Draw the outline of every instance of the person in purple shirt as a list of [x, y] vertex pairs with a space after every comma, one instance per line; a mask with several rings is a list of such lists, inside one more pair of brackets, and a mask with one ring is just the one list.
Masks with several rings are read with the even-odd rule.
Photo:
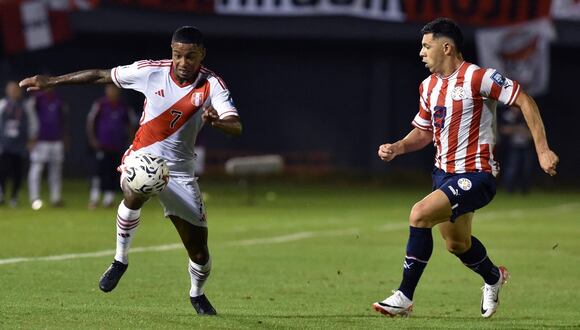
[[116, 191], [120, 189], [119, 180], [120, 173], [116, 169], [134, 133], [134, 127], [138, 124], [133, 110], [120, 100], [120, 90], [115, 86], [111, 84], [105, 87], [105, 95], [94, 102], [87, 119], [87, 133], [89, 144], [94, 151], [97, 167], [96, 175], [92, 177], [89, 203], [88, 208], [93, 209], [98, 206], [101, 193], [103, 194], [102, 204], [105, 208], [113, 206]]
[[32, 148], [30, 154], [30, 166], [28, 174], [29, 196], [31, 202], [32, 208], [36, 210], [40, 209], [43, 205], [40, 195], [42, 175], [45, 166], [47, 165], [48, 175], [48, 184], [49, 188], [51, 205], [55, 207], [59, 207], [63, 206], [62, 195], [62, 174], [67, 134], [67, 127], [66, 123], [68, 111], [68, 105], [51, 89], [37, 92], [31, 98], [39, 123], [39, 131], [37, 141]]

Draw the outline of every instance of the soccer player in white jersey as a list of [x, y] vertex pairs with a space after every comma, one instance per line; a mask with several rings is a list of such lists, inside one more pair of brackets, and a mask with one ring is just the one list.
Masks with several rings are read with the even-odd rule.
[[440, 17], [424, 26], [420, 54], [422, 61], [432, 74], [420, 84], [420, 102], [419, 111], [412, 123], [414, 127], [404, 138], [394, 143], [387, 143], [379, 146], [378, 155], [384, 162], [389, 162], [399, 155], [419, 150], [433, 142], [436, 148], [435, 167], [433, 171], [433, 191], [413, 206], [409, 217], [410, 231], [403, 268], [403, 278], [399, 288], [385, 300], [372, 304], [375, 310], [387, 316], [409, 316], [413, 307], [413, 294], [433, 250], [432, 227], [438, 225], [448, 251], [457, 256], [463, 264], [482, 276], [484, 283], [481, 304], [481, 315], [486, 319], [495, 313], [499, 300], [499, 290], [509, 277], [507, 270], [492, 263], [483, 244], [470, 233], [475, 210], [487, 205], [495, 194], [495, 176], [499, 169], [494, 157], [495, 137], [495, 114], [497, 102], [518, 107], [522, 110], [533, 137], [541, 168], [549, 175], [555, 175], [558, 157], [549, 147], [539, 110], [534, 100], [526, 94], [518, 83], [503, 76], [495, 70], [482, 68], [464, 61], [461, 51], [463, 40], [462, 32], [454, 21]]
[[[193, 172], [195, 155], [194, 150], [195, 138], [204, 123], [231, 135], [241, 135], [242, 126], [228, 89], [221, 79], [201, 64], [205, 56], [202, 34], [196, 27], [187, 26], [176, 29], [171, 40], [172, 60], [139, 61], [129, 65], [116, 67], [111, 70], [86, 70], [55, 77], [37, 75], [20, 81], [20, 86], [32, 91], [60, 85], [75, 84], [105, 84], [113, 82], [120, 88], [134, 89], [144, 94], [146, 98], [139, 129], [132, 144], [126, 152], [125, 157], [134, 152], [146, 152], [166, 159], [170, 172], [169, 185], [158, 195], [166, 216], [170, 218], [181, 238], [189, 256], [188, 268], [191, 279], [190, 301], [199, 315], [215, 315], [216, 311], [205, 296], [203, 288], [211, 269], [211, 260], [207, 244], [208, 234], [204, 204]], [[113, 290], [128, 267], [128, 253], [130, 245], [140, 221], [140, 209], [149, 198], [133, 192], [125, 186], [125, 181], [121, 179], [124, 198], [118, 207], [117, 222], [117, 245], [114, 260], [99, 282], [100, 289], [105, 292]]]

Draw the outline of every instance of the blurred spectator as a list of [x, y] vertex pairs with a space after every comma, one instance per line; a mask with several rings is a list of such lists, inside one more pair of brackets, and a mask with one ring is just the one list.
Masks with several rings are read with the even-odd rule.
[[43, 205], [40, 194], [42, 175], [45, 165], [47, 165], [48, 175], [48, 184], [49, 188], [51, 205], [55, 207], [62, 207], [63, 203], [61, 194], [62, 190], [62, 169], [64, 160], [65, 148], [68, 144], [67, 123], [68, 107], [62, 99], [52, 89], [36, 92], [31, 99], [39, 122], [39, 131], [37, 141], [31, 150], [30, 157], [30, 167], [28, 175], [29, 196], [33, 209], [40, 209]]
[[533, 142], [531, 133], [526, 123], [523, 115], [520, 109], [516, 107], [510, 107], [503, 112], [503, 124], [500, 129], [500, 134], [505, 135], [506, 147], [505, 153], [506, 159], [503, 171], [503, 182], [507, 191], [511, 193], [519, 191], [525, 194], [529, 192], [530, 188], [533, 165], [535, 161], [535, 155]]
[[23, 101], [22, 92], [17, 82], [11, 81], [7, 83], [5, 91], [6, 97], [0, 100], [0, 203], [2, 206], [5, 202], [5, 194], [7, 197], [6, 183], [7, 179], [11, 179], [12, 183], [12, 188], [10, 200], [10, 205], [15, 208], [18, 203], [18, 196], [22, 182], [25, 163], [28, 153], [28, 149], [33, 143], [38, 133], [38, 122], [35, 114], [30, 104]]
[[121, 176], [116, 167], [121, 163], [121, 159], [134, 133], [133, 129], [138, 124], [133, 110], [120, 100], [120, 91], [115, 85], [111, 84], [105, 87], [105, 95], [94, 102], [87, 119], [87, 134], [90, 145], [95, 154], [97, 170], [91, 181], [89, 208], [93, 209], [98, 206], [101, 193], [103, 194], [102, 205], [107, 208], [114, 205], [115, 192], [120, 190], [119, 180]]

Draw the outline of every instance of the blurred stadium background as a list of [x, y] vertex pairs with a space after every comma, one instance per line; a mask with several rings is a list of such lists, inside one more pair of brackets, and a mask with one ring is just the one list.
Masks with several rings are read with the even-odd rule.
[[[407, 0], [0, 0], [0, 85], [38, 73], [60, 74], [88, 68], [110, 68], [137, 60], [170, 58], [170, 34], [181, 25], [196, 25], [205, 33], [208, 52], [205, 64], [224, 78], [231, 90], [245, 127], [242, 137], [230, 138], [209, 128], [201, 132], [207, 152], [206, 172], [201, 181], [211, 224], [211, 242], [215, 270], [206, 288], [222, 318], [194, 318], [187, 298], [186, 257], [174, 229], [164, 220], [157, 202], [147, 202], [125, 282], [111, 294], [101, 294], [96, 284], [114, 249], [114, 210], [100, 208], [87, 212], [89, 174], [94, 164], [85, 133], [86, 117], [92, 102], [103, 94], [102, 86], [62, 87], [57, 90], [70, 105], [71, 144], [65, 159], [64, 208], [29, 209], [22, 191], [20, 208], [0, 207], [0, 328], [107, 328], [172, 329], [196, 327], [205, 329], [308, 328], [348, 329], [397, 328], [485, 329], [578, 328], [580, 247], [578, 239], [580, 137], [575, 119], [579, 108], [575, 89], [580, 72], [580, 2], [576, 0]], [[500, 191], [494, 201], [478, 213], [473, 227], [498, 262], [505, 262], [514, 276], [502, 297], [502, 309], [490, 323], [479, 316], [480, 280], [446, 251], [436, 234], [434, 255], [421, 285], [414, 317], [408, 320], [387, 320], [370, 309], [371, 304], [397, 286], [408, 228], [406, 220], [412, 204], [428, 192], [434, 149], [400, 157], [387, 166], [375, 156], [378, 144], [399, 139], [411, 129], [410, 122], [418, 110], [418, 84], [429, 74], [419, 60], [420, 29], [424, 23], [440, 15], [458, 19], [466, 35], [465, 56], [468, 61], [494, 67], [525, 84], [540, 105], [550, 145], [561, 157], [558, 177], [544, 175], [534, 159], [534, 192], [525, 196]], [[280, 154], [285, 160], [285, 178], [254, 185], [252, 205], [235, 179], [224, 179], [224, 163], [233, 156]], [[124, 98], [138, 111], [143, 103], [142, 94], [124, 90]], [[505, 145], [500, 143], [500, 162], [504, 159]]]
[[[432, 167], [433, 152], [421, 152], [403, 157], [386, 166], [376, 156], [377, 145], [398, 139], [407, 133], [418, 106], [417, 84], [429, 74], [418, 58], [421, 25], [438, 16], [452, 17], [460, 22], [466, 35], [465, 58], [484, 67], [491, 57], [504, 62], [519, 56], [515, 71], [504, 69], [506, 75], [524, 82], [528, 90], [533, 90], [547, 128], [549, 141], [561, 158], [558, 177], [551, 179], [543, 176], [539, 166], [535, 166], [536, 185], [555, 187], [579, 181], [577, 166], [580, 162], [580, 138], [574, 118], [578, 108], [575, 87], [580, 71], [578, 56], [580, 52], [580, 3], [572, 0], [489, 1], [383, 0], [352, 1], [322, 0], [205, 0], [193, 1], [131, 0], [40, 0], [18, 1], [0, 0], [1, 51], [0, 66], [0, 84], [40, 72], [56, 75], [87, 68], [108, 68], [142, 59], [170, 58], [169, 42], [172, 31], [182, 25], [196, 25], [205, 33], [208, 52], [205, 64], [224, 78], [231, 90], [244, 124], [244, 135], [232, 140], [209, 129], [202, 133], [207, 150], [207, 171], [221, 174], [227, 157], [275, 153], [285, 157], [288, 171], [307, 174], [336, 173], [376, 176], [405, 173], [424, 173]], [[90, 166], [78, 166], [91, 160], [85, 133], [85, 119], [92, 102], [102, 94], [102, 87], [60, 87], [59, 92], [71, 106], [72, 145], [66, 157], [65, 172], [68, 177], [87, 178]], [[141, 109], [143, 98], [141, 94], [127, 90], [123, 95], [136, 110]], [[489, 34], [500, 33], [510, 46], [490, 45]], [[507, 51], [513, 56], [501, 57]]]

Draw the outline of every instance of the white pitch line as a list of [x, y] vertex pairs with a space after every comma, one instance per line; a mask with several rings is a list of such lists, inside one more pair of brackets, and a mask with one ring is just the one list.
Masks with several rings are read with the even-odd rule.
[[238, 241], [232, 242], [226, 245], [235, 246], [247, 246], [269, 244], [283, 243], [301, 240], [309, 238], [320, 237], [340, 236], [355, 235], [359, 233], [359, 230], [356, 228], [351, 228], [351, 229], [331, 231], [322, 231], [314, 232], [310, 231], [306, 232], [299, 232], [287, 235], [266, 238], [252, 239]]
[[[359, 234], [360, 230], [355, 228], [341, 230], [315, 231], [298, 232], [286, 235], [272, 237], [235, 241], [225, 245], [232, 246], [247, 246], [284, 243], [319, 237], [346, 236]], [[55, 261], [86, 258], [90, 258], [108, 256], [115, 254], [115, 250], [104, 250], [94, 252], [57, 255], [38, 257], [23, 257], [4, 259], [0, 259], [0, 266], [2, 265], [38, 261]], [[183, 246], [180, 243], [162, 245], [145, 247], [135, 247], [131, 249], [131, 253], [136, 253], [177, 250]], [[516, 209], [505, 212], [483, 212], [477, 217], [483, 220], [492, 219], [498, 217], [516, 218], [521, 217], [523, 210], [519, 209]], [[568, 212], [579, 207], [580, 203], [568, 203], [546, 208], [538, 209], [542, 211], [557, 212]], [[408, 228], [408, 223], [388, 223], [378, 228], [380, 231], [395, 231]]]
[[[283, 243], [318, 237], [341, 236], [354, 235], [360, 232], [355, 227], [348, 230], [308, 232], [298, 232], [293, 234], [266, 238], [244, 240], [232, 242], [226, 245], [233, 246], [246, 246]], [[115, 250], [104, 250], [95, 252], [83, 253], [78, 253], [37, 257], [24, 257], [5, 259], [0, 259], [0, 265], [39, 261], [53, 261], [110, 256], [115, 254]], [[183, 245], [179, 243], [145, 247], [136, 247], [132, 248], [130, 253], [165, 251], [180, 249]]]
[[[110, 256], [115, 254], [115, 250], [104, 250], [100, 251], [85, 253], [80, 253], [57, 255], [38, 257], [25, 257], [6, 259], [0, 259], [0, 265], [36, 261], [55, 261], [75, 259], [88, 258], [100, 257], [105, 256]], [[153, 251], [165, 251], [178, 249], [183, 244], [168, 244], [166, 245], [162, 245], [146, 247], [136, 247], [131, 249], [132, 253], [148, 252]]]

